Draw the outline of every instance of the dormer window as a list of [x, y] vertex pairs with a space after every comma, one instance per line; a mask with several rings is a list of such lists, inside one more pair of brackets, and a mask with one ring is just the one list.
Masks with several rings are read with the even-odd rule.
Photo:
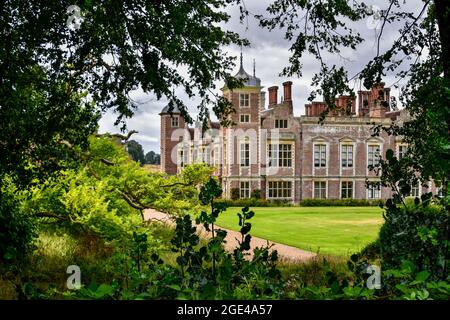
[[249, 101], [249, 94], [247, 93], [241, 93], [240, 96], [240, 107], [243, 108], [248, 108], [250, 106]]

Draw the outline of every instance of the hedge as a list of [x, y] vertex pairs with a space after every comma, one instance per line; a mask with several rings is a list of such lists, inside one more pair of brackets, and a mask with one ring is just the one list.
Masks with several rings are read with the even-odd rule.
[[[379, 206], [383, 204], [383, 200], [375, 200], [353, 199], [305, 199], [301, 201], [300, 206], [307, 207], [315, 207], [338, 206]], [[298, 206], [298, 204], [292, 202], [287, 200], [272, 200], [262, 199], [247, 198], [243, 199], [239, 199], [235, 200], [229, 199], [221, 199], [216, 202], [223, 203], [230, 207], [275, 207]]]
[[234, 200], [228, 199], [221, 199], [216, 201], [219, 203], [223, 203], [230, 207], [247, 207], [245, 206], [252, 207], [275, 207], [292, 206], [294, 205], [290, 202], [286, 200], [272, 200], [262, 199], [247, 198], [243, 199]]
[[375, 200], [355, 199], [305, 199], [300, 202], [300, 206], [307, 207], [313, 207], [334, 206], [379, 206], [384, 204], [383, 200]]

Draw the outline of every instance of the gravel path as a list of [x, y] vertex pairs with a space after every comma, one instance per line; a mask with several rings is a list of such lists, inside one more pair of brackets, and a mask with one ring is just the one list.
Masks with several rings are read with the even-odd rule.
[[[260, 238], [252, 236], [251, 245], [251, 254], [254, 248], [274, 244], [272, 248], [273, 250], [277, 250], [281, 259], [292, 262], [304, 261], [316, 256], [316, 254], [311, 252], [299, 249], [298, 248], [282, 244], [276, 243]], [[147, 209], [144, 213], [145, 220], [153, 220], [163, 222], [173, 226], [176, 224], [167, 214], [151, 209]], [[237, 239], [241, 239], [241, 235], [239, 232], [219, 227], [219, 228], [227, 231], [226, 242], [225, 246], [226, 250], [231, 251], [237, 247], [238, 243]], [[199, 234], [205, 237], [209, 237], [210, 233], [207, 232], [202, 225], [197, 225], [197, 230]]]

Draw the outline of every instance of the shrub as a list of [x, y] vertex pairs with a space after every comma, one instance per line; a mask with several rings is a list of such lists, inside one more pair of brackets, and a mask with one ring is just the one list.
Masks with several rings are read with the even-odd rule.
[[381, 206], [384, 202], [381, 200], [376, 200], [354, 199], [305, 199], [300, 202], [300, 206], [309, 207], [335, 206]]
[[236, 200], [228, 199], [223, 199], [217, 200], [217, 203], [221, 203], [226, 205], [229, 207], [269, 207], [274, 206], [272, 207], [287, 206], [293, 206], [291, 205], [293, 204], [286, 200], [274, 200], [260, 199], [248, 198], [245, 198]]
[[252, 191], [251, 196], [252, 199], [261, 199], [261, 191], [260, 189], [256, 189]]
[[374, 241], [365, 246], [358, 254], [359, 258], [365, 258], [372, 261], [376, 259], [379, 259], [381, 254], [380, 241], [379, 239], [378, 239]]
[[7, 178], [2, 181], [2, 186], [0, 190], [0, 264], [11, 265], [16, 265], [24, 261], [28, 253], [32, 251], [35, 247], [34, 243], [36, 235], [35, 225], [31, 216], [27, 214], [21, 209], [16, 188], [11, 179]]
[[230, 196], [232, 200], [238, 200], [240, 197], [240, 192], [239, 188], [233, 188], [232, 187]]
[[403, 262], [407, 260], [414, 264], [417, 270], [422, 271], [427, 271], [431, 274], [430, 279], [446, 279], [448, 276], [448, 268], [446, 271], [446, 264], [448, 264], [448, 240], [449, 216], [444, 207], [438, 204], [427, 201], [420, 202], [418, 198], [414, 201], [406, 201], [404, 205], [397, 205], [388, 199], [386, 213], [384, 214], [385, 222], [380, 231], [380, 244], [383, 261], [383, 269], [395, 269], [400, 268]]

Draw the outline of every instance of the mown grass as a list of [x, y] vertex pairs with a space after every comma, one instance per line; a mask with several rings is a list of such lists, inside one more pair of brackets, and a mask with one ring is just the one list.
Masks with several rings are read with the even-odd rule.
[[[376, 239], [380, 228], [383, 222], [382, 211], [379, 207], [260, 207], [251, 209], [255, 211], [255, 215], [251, 220], [252, 226], [251, 235], [300, 248], [306, 250], [323, 254], [345, 257], [357, 252]], [[239, 230], [237, 214], [242, 208], [232, 207], [220, 215], [217, 222], [219, 226], [235, 230]]]

